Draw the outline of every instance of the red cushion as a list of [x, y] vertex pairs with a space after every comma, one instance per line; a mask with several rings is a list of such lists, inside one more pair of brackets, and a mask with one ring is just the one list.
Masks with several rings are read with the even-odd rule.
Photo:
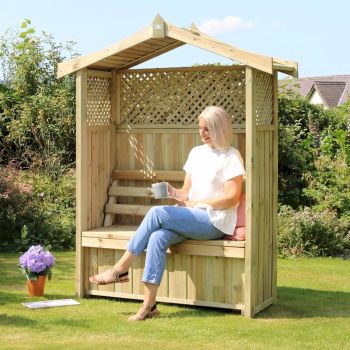
[[242, 193], [237, 211], [237, 220], [235, 229], [233, 235], [225, 235], [223, 238], [227, 240], [236, 240], [241, 241], [245, 240], [245, 235], [246, 231], [245, 224], [245, 204], [246, 202], [245, 193]]
[[237, 211], [237, 218], [236, 227], [244, 227], [246, 226], [245, 221], [245, 210], [246, 198], [245, 193], [242, 193], [240, 199], [239, 205]]

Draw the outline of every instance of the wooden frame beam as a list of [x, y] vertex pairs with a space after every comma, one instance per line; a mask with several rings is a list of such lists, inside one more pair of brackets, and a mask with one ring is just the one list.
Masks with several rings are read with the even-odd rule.
[[167, 23], [166, 35], [172, 38], [203, 49], [214, 53], [238, 62], [247, 65], [265, 72], [271, 74], [273, 73], [273, 66], [272, 68], [273, 61], [271, 57], [260, 55], [237, 48], [212, 39], [202, 33], [196, 34], [190, 30], [179, 28], [169, 23]]

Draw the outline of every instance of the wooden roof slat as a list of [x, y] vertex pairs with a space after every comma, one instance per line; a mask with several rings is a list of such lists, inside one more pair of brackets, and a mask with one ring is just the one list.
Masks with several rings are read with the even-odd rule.
[[151, 50], [141, 50], [139, 46], [140, 45], [137, 45], [135, 46], [123, 51], [122, 54], [133, 55], [137, 56], [138, 57], [142, 56], [149, 53], [150, 52], [154, 51], [154, 49], [150, 51]]
[[137, 54], [132, 52], [128, 50], [124, 50], [123, 52], [118, 53], [118, 57], [125, 58], [138, 59], [144, 55]]
[[156, 43], [154, 44], [160, 43], [165, 45], [172, 44], [178, 41], [168, 37], [163, 37], [165, 38], [158, 38], [156, 39], [152, 38], [147, 41], [148, 42], [152, 44], [153, 44]]
[[108, 62], [116, 64], [124, 64], [130, 62], [130, 60], [131, 59], [122, 57], [115, 55], [114, 55], [100, 61], [101, 62]]
[[159, 42], [159, 39], [157, 43], [157, 44], [149, 42], [149, 41], [144, 42], [137, 45], [141, 50], [146, 51], [152, 52], [152, 51], [160, 49], [170, 44], [167, 42]]
[[181, 46], [185, 44], [181, 42], [175, 42], [175, 43], [162, 48], [156, 51], [138, 59], [139, 60], [135, 60], [131, 63], [127, 64], [125, 64], [122, 66], [117, 67], [117, 69], [127, 69], [139, 64], [140, 64], [148, 60], [158, 56], [169, 51], [173, 50], [173, 49]]

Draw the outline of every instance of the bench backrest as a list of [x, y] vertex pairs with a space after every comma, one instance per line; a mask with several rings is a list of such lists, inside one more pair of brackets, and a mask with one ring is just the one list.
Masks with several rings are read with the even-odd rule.
[[113, 180], [112, 184], [109, 188], [108, 193], [108, 201], [105, 206], [105, 213], [104, 226], [109, 226], [115, 223], [122, 224], [139, 224], [143, 217], [152, 206], [164, 204], [174, 204], [175, 200], [169, 199], [156, 200], [152, 197], [151, 184], [157, 181], [166, 181], [179, 188], [184, 179], [185, 175], [184, 171], [157, 171], [147, 172], [143, 170], [114, 170], [112, 174]]

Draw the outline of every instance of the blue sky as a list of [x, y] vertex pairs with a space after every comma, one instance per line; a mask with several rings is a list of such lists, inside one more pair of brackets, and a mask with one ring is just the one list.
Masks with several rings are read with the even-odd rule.
[[[64, 42], [72, 40], [76, 42], [76, 51], [82, 55], [105, 48], [149, 25], [158, 12], [166, 20], [180, 27], [189, 27], [193, 22], [203, 30], [219, 39], [239, 48], [271, 56], [297, 61], [299, 65], [299, 77], [327, 75], [350, 74], [350, 33], [349, 22], [350, 0], [295, 0], [291, 2], [272, 0], [258, 1], [214, 0], [210, 1], [204, 0], [134, 0], [124, 1], [101, 0], [97, 1], [67, 0], [54, 1], [50, 0], [0, 0], [0, 36], [9, 28], [18, 29], [24, 18], [30, 19], [37, 32], [45, 31], [53, 35], [56, 42]], [[188, 66], [198, 63], [209, 63], [218, 62], [230, 64], [229, 61], [196, 48], [185, 46], [142, 65], [152, 67]]]

